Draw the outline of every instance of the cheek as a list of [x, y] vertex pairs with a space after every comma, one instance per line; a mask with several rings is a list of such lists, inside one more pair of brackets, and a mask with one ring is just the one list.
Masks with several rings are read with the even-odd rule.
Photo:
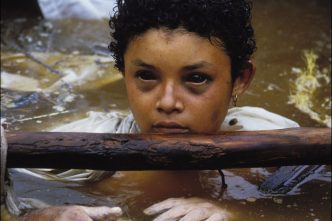
[[[210, 108], [205, 111], [205, 113], [201, 113], [199, 120], [200, 119], [200, 125], [204, 125], [205, 131], [206, 132], [213, 132], [211, 133], [217, 132], [220, 130], [220, 126], [224, 120], [225, 117], [227, 112], [228, 108], [227, 104], [219, 103], [221, 104], [215, 104]], [[201, 116], [205, 116], [204, 118], [202, 117]]]
[[135, 99], [134, 99], [136, 92], [133, 87], [134, 85], [131, 84], [131, 82], [126, 80], [125, 82], [127, 95], [129, 103], [130, 108], [131, 108], [135, 105], [132, 104], [135, 103]]
[[218, 132], [221, 124], [224, 119], [226, 111], [227, 111], [227, 107], [219, 107], [221, 106], [216, 107], [215, 105], [211, 106], [209, 106], [205, 103], [206, 104], [201, 104], [196, 106], [192, 106], [191, 112], [190, 115], [191, 128], [196, 132], [203, 133], [211, 133]]
[[149, 103], [149, 102], [146, 98], [145, 100], [143, 94], [142, 94], [137, 90], [128, 90], [128, 96], [129, 106], [132, 112], [137, 113], [135, 114], [140, 114], [144, 113], [144, 109], [151, 106]]
[[130, 109], [134, 114], [136, 118], [138, 112], [138, 114], [139, 114], [144, 105], [144, 100], [142, 95], [140, 91], [134, 83], [133, 81], [126, 79], [126, 87], [128, 99]]
[[217, 132], [227, 113], [229, 106], [229, 102], [231, 94], [229, 89], [225, 88], [224, 90], [213, 90], [213, 92], [205, 94], [205, 95], [198, 98], [192, 99], [192, 109], [195, 114], [194, 118], [196, 123], [197, 122], [196, 126], [204, 130], [208, 130], [210, 132]]
[[150, 122], [149, 118], [151, 111], [152, 106], [153, 106], [150, 99], [146, 96], [146, 94], [141, 92], [137, 86], [132, 82], [126, 82], [127, 93], [128, 97], [129, 105], [130, 109], [134, 116], [135, 120], [142, 133], [149, 132], [149, 122]]
[[148, 131], [149, 127], [148, 126], [149, 122], [147, 106], [149, 106], [149, 104], [148, 104], [143, 100], [141, 98], [138, 94], [137, 96], [133, 96], [129, 97], [128, 95], [129, 105], [130, 109], [138, 126], [143, 133]]
[[219, 127], [220, 125], [223, 121], [225, 117], [228, 107], [222, 107], [219, 109], [217, 109], [212, 112], [210, 121], [211, 123], [211, 125], [217, 125]]

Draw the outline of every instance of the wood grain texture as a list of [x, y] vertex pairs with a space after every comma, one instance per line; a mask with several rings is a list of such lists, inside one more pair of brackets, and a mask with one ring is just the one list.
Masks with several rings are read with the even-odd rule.
[[7, 167], [42, 168], [78, 168], [108, 170], [170, 170], [231, 168], [250, 167], [259, 167], [297, 165], [331, 164], [331, 128], [294, 128], [289, 129], [262, 131], [238, 132], [222, 132], [218, 134], [118, 134], [84, 133], [38, 132], [23, 132], [7, 133], [8, 151]]

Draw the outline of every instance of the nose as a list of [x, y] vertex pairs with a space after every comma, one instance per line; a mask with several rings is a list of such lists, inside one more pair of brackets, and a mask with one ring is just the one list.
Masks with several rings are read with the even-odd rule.
[[174, 83], [167, 83], [161, 90], [161, 94], [156, 104], [157, 111], [161, 113], [167, 113], [165, 114], [175, 113], [179, 113], [183, 111], [184, 107], [184, 106], [180, 99], [179, 98], [179, 94], [177, 93], [176, 86], [175, 87]]

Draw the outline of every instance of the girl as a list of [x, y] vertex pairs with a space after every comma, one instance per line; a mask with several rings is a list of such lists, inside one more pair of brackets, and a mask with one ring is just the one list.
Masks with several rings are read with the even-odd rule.
[[[249, 86], [255, 73], [255, 67], [252, 56], [256, 48], [253, 29], [251, 23], [251, 4], [244, 0], [180, 0], [118, 0], [114, 16], [110, 18], [110, 23], [112, 40], [110, 44], [110, 49], [113, 53], [116, 66], [123, 74], [129, 101], [131, 113], [127, 115], [119, 113], [104, 113], [90, 112], [87, 118], [56, 128], [55, 131], [98, 132], [123, 133], [215, 133], [221, 130], [255, 130], [278, 129], [299, 126], [295, 122], [260, 108], [249, 107], [235, 108], [229, 108], [231, 102], [235, 106], [238, 98]], [[145, 210], [145, 214], [154, 214], [166, 211], [154, 220], [229, 220], [230, 214], [214, 203], [197, 198], [180, 198], [170, 199], [154, 205]], [[51, 207], [33, 212], [25, 216], [23, 220], [90, 220], [113, 212], [108, 208], [91, 208], [76, 206], [68, 207]], [[143, 184], [147, 184], [154, 178], [150, 177], [144, 180]], [[139, 177], [148, 177], [148, 173], [140, 172]]]

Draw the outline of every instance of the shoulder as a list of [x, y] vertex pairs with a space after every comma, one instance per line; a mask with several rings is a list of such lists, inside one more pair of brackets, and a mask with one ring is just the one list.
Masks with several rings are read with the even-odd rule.
[[51, 131], [55, 132], [59, 131], [64, 132], [80, 132], [101, 133], [134, 133], [138, 132], [138, 128], [132, 114], [130, 113], [117, 112], [117, 111], [107, 113], [91, 111], [87, 113], [87, 117], [67, 124], [62, 125], [52, 129]]
[[228, 131], [240, 130], [244, 131], [259, 130], [266, 130], [283, 129], [288, 128], [299, 127], [299, 124], [294, 121], [282, 116], [275, 113], [270, 112], [262, 108], [245, 106], [246, 107], [237, 107], [229, 109], [226, 118], [221, 126], [221, 130]]

